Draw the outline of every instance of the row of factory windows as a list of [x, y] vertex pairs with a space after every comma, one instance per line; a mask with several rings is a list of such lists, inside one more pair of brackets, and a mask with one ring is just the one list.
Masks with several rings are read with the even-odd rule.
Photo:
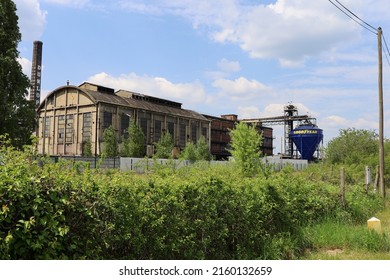
[[[179, 133], [175, 135], [175, 122], [169, 121], [166, 123], [166, 127], [164, 127], [164, 122], [157, 119], [153, 120], [153, 126], [150, 125], [152, 119], [145, 117], [141, 117], [138, 124], [146, 137], [145, 141], [148, 144], [159, 141], [165, 131], [169, 132], [174, 137], [176, 136], [175, 143], [176, 145], [185, 146], [187, 141], [197, 142], [198, 138], [198, 132], [199, 124], [193, 121], [191, 122], [190, 131], [187, 131], [190, 121], [186, 120], [180, 119], [178, 127]], [[57, 116], [57, 144], [63, 144], [65, 143], [70, 144], [74, 142], [74, 117], [73, 113], [68, 115], [61, 115]], [[83, 113], [82, 128], [82, 142], [90, 140], [92, 135], [92, 113]], [[128, 133], [128, 129], [130, 125], [130, 116], [126, 114], [122, 114], [120, 120], [120, 139], [129, 137]], [[54, 131], [51, 131], [52, 116], [47, 116], [43, 118], [44, 127], [43, 127], [43, 138], [50, 138]], [[102, 127], [103, 131], [112, 125], [113, 125], [113, 114], [110, 112], [103, 112], [103, 120]], [[201, 134], [207, 139], [207, 127], [201, 126]]]

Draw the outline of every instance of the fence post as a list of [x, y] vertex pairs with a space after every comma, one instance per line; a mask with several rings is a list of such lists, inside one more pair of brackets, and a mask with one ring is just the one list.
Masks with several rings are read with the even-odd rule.
[[344, 167], [341, 167], [340, 172], [340, 191], [341, 201], [344, 208], [345, 206], [345, 172]]
[[366, 193], [368, 194], [369, 185], [371, 184], [371, 170], [369, 166], [365, 166], [365, 177]]
[[378, 187], [379, 181], [379, 165], [377, 165], [376, 170], [376, 175], [374, 185], [374, 191], [376, 192]]

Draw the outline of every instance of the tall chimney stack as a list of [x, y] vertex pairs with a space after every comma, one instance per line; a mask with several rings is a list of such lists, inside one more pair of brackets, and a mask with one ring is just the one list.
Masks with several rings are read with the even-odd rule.
[[33, 46], [33, 52], [32, 65], [31, 78], [30, 99], [30, 101], [35, 101], [36, 108], [37, 107], [38, 107], [40, 103], [41, 88], [42, 56], [42, 47], [43, 43], [40, 41], [34, 41]]

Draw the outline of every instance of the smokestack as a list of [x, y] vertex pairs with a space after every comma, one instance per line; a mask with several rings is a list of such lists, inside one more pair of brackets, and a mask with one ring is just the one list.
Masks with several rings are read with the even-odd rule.
[[40, 103], [41, 87], [41, 81], [42, 59], [42, 47], [43, 43], [40, 41], [34, 41], [33, 46], [33, 52], [32, 65], [31, 78], [30, 99], [30, 101], [35, 101], [36, 108], [37, 107], [38, 107]]

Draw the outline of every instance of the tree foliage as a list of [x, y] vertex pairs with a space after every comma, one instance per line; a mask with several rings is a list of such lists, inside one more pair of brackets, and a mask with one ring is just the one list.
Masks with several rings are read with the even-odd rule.
[[198, 141], [196, 145], [196, 159], [199, 160], [204, 160], [209, 161], [213, 158], [212, 157], [209, 146], [204, 136], [202, 135], [198, 140]]
[[259, 159], [261, 154], [261, 150], [260, 149], [262, 141], [262, 135], [258, 133], [255, 127], [244, 123], [238, 123], [234, 129], [230, 131], [231, 143], [231, 147], [230, 151], [241, 172], [247, 176], [251, 176], [257, 172], [260, 165]]
[[83, 156], [90, 157], [92, 156], [92, 144], [90, 139], [87, 139], [87, 140], [83, 142], [82, 148], [82, 152]]
[[103, 134], [104, 140], [104, 151], [103, 153], [105, 157], [114, 157], [118, 156], [118, 142], [117, 140], [115, 131], [113, 127], [111, 126], [104, 130], [104, 136]]
[[338, 137], [334, 138], [329, 142], [325, 152], [326, 152], [326, 159], [329, 163], [336, 164], [345, 164], [349, 165], [354, 164], [359, 164], [363, 162], [372, 161], [372, 159], [376, 160], [378, 157], [378, 134], [374, 131], [362, 129], [349, 128], [347, 129], [341, 129]]
[[195, 162], [197, 160], [196, 147], [192, 142], [188, 142], [186, 145], [186, 146], [181, 153], [180, 156], [181, 159], [187, 160], [191, 162]]
[[159, 140], [159, 141], [155, 143], [156, 150], [155, 157], [158, 158], [172, 158], [172, 151], [174, 147], [173, 139], [172, 135], [168, 132], [167, 132], [163, 134], [163, 135]]
[[201, 136], [198, 140], [197, 144], [196, 145], [191, 142], [187, 142], [186, 146], [182, 152], [181, 151], [180, 157], [181, 159], [188, 160], [192, 162], [199, 160], [202, 160], [209, 161], [212, 159], [212, 155], [211, 155], [209, 146], [204, 136]]
[[22, 67], [18, 61], [19, 55], [17, 48], [21, 38], [18, 25], [18, 17], [16, 14], [16, 6], [14, 2], [9, 0], [2, 0], [0, 3], [0, 91], [0, 135], [4, 134], [8, 134], [13, 145], [17, 147], [21, 147], [25, 144], [30, 143], [30, 137], [36, 125], [36, 115], [34, 107], [34, 103], [27, 100], [29, 81], [28, 77], [22, 72]]
[[145, 137], [143, 132], [141, 128], [133, 121], [131, 121], [128, 131], [129, 136], [128, 139], [123, 139], [122, 144], [122, 149], [121, 154], [122, 156], [139, 158], [144, 157], [146, 152], [145, 145]]
[[365, 223], [368, 216], [382, 208], [381, 197], [361, 192], [361, 185], [348, 187], [346, 207], [340, 203], [339, 188], [336, 184], [315, 183], [306, 176], [300, 176], [287, 168], [278, 173], [272, 173], [269, 179], [256, 175], [249, 179], [243, 176], [231, 165], [204, 166], [183, 168], [174, 173], [151, 173], [146, 176], [122, 171], [103, 172], [79, 163], [64, 160], [54, 163], [44, 158], [37, 159], [30, 146], [22, 152], [8, 146], [0, 136], [0, 259], [136, 259], [197, 259], [285, 259], [298, 258], [310, 245], [302, 227], [333, 218], [341, 222], [347, 221]]

